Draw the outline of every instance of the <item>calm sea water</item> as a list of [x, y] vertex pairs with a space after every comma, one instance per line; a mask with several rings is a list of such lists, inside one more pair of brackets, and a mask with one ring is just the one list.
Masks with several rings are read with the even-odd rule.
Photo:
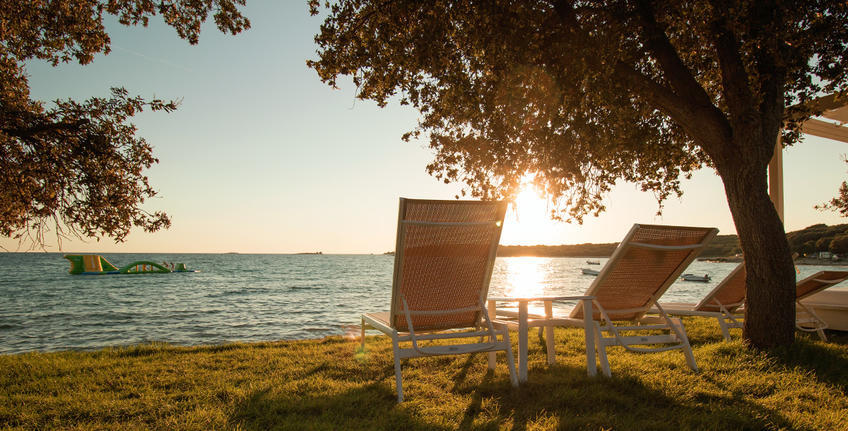
[[[135, 275], [75, 276], [68, 275], [69, 263], [58, 253], [0, 253], [0, 353], [85, 349], [159, 341], [182, 345], [214, 344], [226, 342], [313, 338], [343, 334], [359, 322], [359, 313], [388, 310], [390, 298], [393, 257], [380, 255], [251, 255], [211, 254], [109, 254], [103, 256], [118, 267], [139, 260], [182, 262], [202, 272]], [[580, 267], [601, 268], [578, 258], [498, 258], [490, 289], [491, 296], [532, 295], [581, 295], [594, 278], [580, 274]], [[734, 268], [735, 264], [694, 262], [687, 272], [712, 274], [711, 283], [676, 282], [663, 297], [663, 301], [696, 301]], [[828, 267], [800, 266], [799, 278]]]

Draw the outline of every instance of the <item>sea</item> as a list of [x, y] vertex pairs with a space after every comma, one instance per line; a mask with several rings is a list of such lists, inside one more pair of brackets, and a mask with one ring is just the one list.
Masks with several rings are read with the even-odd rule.
[[[118, 267], [140, 260], [181, 263], [200, 272], [182, 273], [126, 275], [69, 275], [70, 263], [59, 253], [0, 253], [0, 355], [38, 351], [85, 350], [158, 342], [180, 345], [194, 345], [318, 338], [333, 335], [355, 335], [361, 313], [389, 310], [394, 257], [389, 255], [181, 254], [103, 254], [105, 258]], [[589, 265], [586, 258], [503, 257], [496, 260], [489, 292], [490, 296], [582, 295], [595, 277], [581, 274], [581, 268], [601, 269], [607, 259], [593, 259], [600, 265]], [[710, 283], [676, 281], [661, 299], [665, 302], [696, 302], [738, 264], [696, 261], [685, 272], [711, 275]], [[840, 267], [802, 265], [797, 268], [799, 279], [823, 269], [836, 269]], [[566, 300], [555, 307], [568, 310], [574, 304]]]

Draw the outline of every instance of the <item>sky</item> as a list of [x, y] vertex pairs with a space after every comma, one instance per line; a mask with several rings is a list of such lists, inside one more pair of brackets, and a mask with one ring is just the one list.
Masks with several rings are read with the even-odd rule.
[[[123, 27], [110, 17], [106, 23], [112, 42], [112, 53], [98, 56], [90, 65], [66, 64], [55, 68], [41, 61], [27, 64], [33, 99], [48, 100], [108, 96], [110, 87], [121, 86], [140, 97], [182, 100], [175, 113], [141, 113], [132, 120], [161, 162], [145, 172], [159, 195], [143, 204], [148, 211], [164, 210], [172, 217], [172, 228], [153, 233], [135, 231], [121, 244], [109, 239], [63, 240], [60, 249], [54, 235], [47, 234], [47, 251], [102, 253], [130, 252], [239, 253], [382, 253], [394, 249], [398, 198], [454, 199], [462, 184], [444, 184], [427, 174], [425, 167], [434, 157], [425, 140], [402, 142], [401, 135], [417, 126], [418, 112], [395, 102], [385, 108], [355, 98], [355, 88], [348, 78], [339, 81], [339, 90], [328, 87], [304, 63], [317, 57], [313, 38], [323, 20], [309, 15], [305, 1], [262, 2], [250, 0], [244, 11], [253, 28], [236, 36], [221, 34], [210, 22], [205, 25], [198, 45], [191, 46], [155, 16], [148, 27]], [[543, 200], [525, 196], [517, 212], [509, 211], [500, 243], [507, 245], [602, 243], [619, 241], [633, 223], [714, 226], [723, 234], [735, 233], [720, 178], [710, 169], [703, 169], [683, 183], [684, 197], [668, 200], [660, 217], [652, 194], [639, 191], [637, 184], [621, 183], [606, 197], [607, 211], [598, 218], [587, 216], [581, 226], [546, 220]], [[836, 195], [839, 184], [848, 178], [842, 156], [848, 152], [848, 144], [808, 136], [804, 142], [784, 150], [785, 224], [787, 232], [818, 223], [848, 223], [835, 213], [812, 209]], [[13, 251], [29, 249], [8, 238], [0, 238], [0, 247]]]

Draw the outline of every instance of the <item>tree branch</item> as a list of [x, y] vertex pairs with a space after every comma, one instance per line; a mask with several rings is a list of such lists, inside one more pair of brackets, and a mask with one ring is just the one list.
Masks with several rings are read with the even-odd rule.
[[[720, 110], [715, 107], [707, 93], [694, 78], [690, 70], [685, 66], [666, 36], [655, 20], [649, 4], [642, 7], [644, 36], [650, 40], [645, 44], [651, 46], [650, 53], [656, 58], [672, 88], [663, 85], [639, 72], [633, 65], [620, 61], [615, 64], [613, 74], [626, 83], [630, 92], [653, 105], [679, 125], [710, 154], [714, 156], [716, 150], [730, 140], [730, 127]], [[589, 34], [582, 27], [576, 18], [572, 2], [565, 0], [560, 0], [555, 3], [554, 7], [565, 28], [578, 35], [585, 43], [590, 40]], [[597, 57], [587, 57], [585, 61], [598, 63], [593, 67], [602, 68]]]
[[752, 113], [752, 107], [756, 106], [748, 85], [749, 77], [741, 58], [738, 41], [733, 33], [728, 29], [726, 16], [719, 15], [726, 7], [719, 5], [715, 0], [710, 2], [716, 14], [716, 18], [711, 25], [711, 30], [714, 35], [714, 43], [721, 73], [723, 93], [731, 118], [748, 118]]
[[646, 46], [657, 61], [667, 82], [679, 96], [690, 100], [695, 104], [703, 106], [714, 106], [711, 98], [703, 88], [695, 79], [691, 70], [686, 66], [678, 55], [676, 49], [671, 43], [664, 30], [657, 21], [650, 0], [641, 0], [637, 2], [639, 14]]
[[615, 68], [615, 74], [628, 83], [629, 90], [656, 107], [683, 128], [687, 134], [710, 154], [730, 139], [730, 131], [725, 119], [717, 109], [711, 104], [705, 106], [689, 104], [682, 98], [667, 87], [659, 84], [637, 71], [629, 65], [619, 61]]
[[69, 123], [43, 123], [31, 127], [17, 128], [0, 128], [1, 131], [8, 136], [25, 139], [41, 133], [58, 131], [63, 130], [74, 130], [78, 129], [90, 121], [82, 119]]

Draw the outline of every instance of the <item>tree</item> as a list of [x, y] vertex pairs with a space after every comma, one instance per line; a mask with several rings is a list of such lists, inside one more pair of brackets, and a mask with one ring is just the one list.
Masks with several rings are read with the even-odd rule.
[[848, 235], [840, 235], [833, 238], [829, 245], [828, 249], [831, 253], [838, 254], [843, 254], [848, 252]]
[[821, 251], [825, 252], [829, 251], [829, 250], [831, 243], [834, 239], [834, 237], [830, 236], [826, 236], [828, 237], [823, 237], [818, 239], [815, 243], [816, 251]]
[[[815, 206], [816, 209], [823, 210], [837, 211], [843, 217], [848, 217], [848, 182], [843, 181], [838, 190], [838, 196], [832, 198], [830, 202]], [[843, 160], [848, 164], [848, 158], [843, 157]]]
[[796, 251], [800, 254], [804, 256], [815, 253], [816, 251], [815, 241], [807, 241], [797, 250]]
[[[563, 0], [507, 1], [340, 0], [326, 5], [328, 14], [316, 37], [319, 58], [308, 62], [324, 82], [335, 87], [339, 75], [351, 75], [359, 96], [385, 106], [393, 97], [418, 109], [421, 122], [405, 138], [427, 135], [435, 156], [427, 171], [444, 181], [463, 181], [472, 196], [486, 198], [510, 195], [528, 172], [557, 201], [563, 217], [579, 221], [585, 215], [604, 211], [603, 198], [618, 179], [636, 182], [660, 200], [680, 194], [679, 181], [703, 166], [714, 168], [723, 180], [726, 196], [746, 259], [748, 289], [744, 337], [754, 347], [785, 345], [794, 341], [794, 269], [783, 225], [767, 193], [767, 167], [782, 127], [787, 126], [783, 142], [789, 144], [799, 139], [799, 123], [824, 108], [812, 102], [820, 93], [846, 92], [846, 3], [839, 1], [665, 1], [633, 0], [580, 2]], [[310, 0], [313, 14], [321, 11], [317, 0]]]
[[171, 111], [177, 107], [176, 103], [156, 99], [147, 101], [139, 97], [131, 97], [124, 88], [113, 88], [109, 98], [94, 97], [86, 101], [58, 100], [48, 107], [42, 101], [31, 100], [25, 65], [27, 61], [42, 60], [54, 65], [74, 61], [84, 65], [90, 63], [98, 53], [110, 53], [110, 39], [103, 24], [104, 14], [115, 15], [122, 25], [147, 25], [150, 16], [159, 15], [192, 45], [197, 43], [201, 25], [211, 13], [220, 31], [235, 34], [249, 27], [249, 22], [237, 9], [245, 0], [173, 0], [158, 2], [140, 0], [120, 1], [72, 0], [40, 1], [4, 0], [0, 5], [0, 125], [0, 234], [44, 247], [44, 235], [52, 226], [60, 242], [68, 234], [91, 238], [110, 236], [122, 242], [134, 226], [152, 232], [170, 225], [170, 218], [163, 212], [150, 213], [140, 208], [146, 199], [155, 195], [143, 171], [157, 162], [150, 145], [136, 134], [136, 128], [127, 120], [143, 109]]

